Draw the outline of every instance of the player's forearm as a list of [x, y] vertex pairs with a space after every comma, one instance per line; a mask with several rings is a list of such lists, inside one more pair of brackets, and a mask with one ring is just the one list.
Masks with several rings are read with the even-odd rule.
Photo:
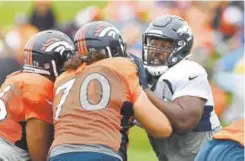
[[180, 133], [183, 132], [190, 130], [190, 129], [188, 126], [188, 121], [186, 118], [185, 111], [178, 105], [174, 103], [171, 103], [165, 102], [156, 97], [149, 89], [146, 89], [145, 92], [147, 95], [150, 101], [162, 112], [166, 115], [169, 120], [175, 131]]
[[49, 124], [39, 120], [35, 119], [31, 119], [27, 121], [26, 131], [27, 143], [30, 156], [32, 161], [46, 161], [49, 149], [53, 139], [53, 126]]
[[156, 138], [161, 138], [170, 136], [172, 132], [172, 128], [170, 123], [166, 116], [162, 113], [153, 105], [144, 92], [142, 92], [140, 96], [138, 98], [133, 107], [134, 111], [134, 116], [135, 118], [150, 135]]
[[[50, 147], [50, 146], [43, 145], [47, 143], [42, 143], [44, 142], [40, 139], [35, 138], [34, 140], [33, 138], [33, 142], [35, 139], [35, 143], [37, 144], [33, 145], [29, 145], [32, 143], [29, 143], [28, 148], [32, 150], [29, 150], [29, 155], [30, 153], [31, 160], [40, 161], [46, 161], [47, 159], [48, 151]], [[39, 147], [40, 145], [41, 147], [41, 148]]]

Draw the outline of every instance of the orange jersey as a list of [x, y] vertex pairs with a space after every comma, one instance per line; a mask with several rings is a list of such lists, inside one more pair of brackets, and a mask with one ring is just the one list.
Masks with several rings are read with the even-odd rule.
[[[109, 58], [97, 62], [88, 66], [82, 65], [76, 70], [68, 71], [64, 73], [56, 80], [55, 85], [56, 94], [54, 101], [53, 107], [55, 131], [55, 138], [52, 147], [63, 144], [98, 144], [107, 146], [120, 153], [121, 152], [125, 154], [128, 140], [127, 132], [129, 128], [129, 123], [133, 115], [133, 105], [143, 91], [139, 84], [139, 81], [135, 64], [128, 59], [124, 58]], [[142, 106], [145, 104], [142, 101]]]
[[239, 143], [243, 146], [244, 146], [244, 119], [242, 119], [238, 121], [235, 121], [230, 125], [226, 127], [219, 132], [217, 133], [213, 136], [215, 139], [224, 140], [230, 140], [235, 141]]
[[9, 76], [8, 76], [6, 80], [2, 86], [0, 90], [0, 137], [2, 137], [13, 143], [21, 139], [22, 135], [22, 128], [19, 122], [25, 121], [31, 118], [34, 118], [42, 120], [48, 123], [52, 123], [52, 104], [48, 101], [52, 101], [53, 95], [53, 83], [45, 77], [38, 74], [22, 72], [16, 72]]

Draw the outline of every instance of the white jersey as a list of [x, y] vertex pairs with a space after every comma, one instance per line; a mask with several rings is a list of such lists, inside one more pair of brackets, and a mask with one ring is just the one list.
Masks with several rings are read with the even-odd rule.
[[209, 131], [214, 129], [220, 126], [220, 122], [214, 110], [214, 103], [211, 88], [207, 78], [207, 74], [205, 70], [202, 66], [195, 62], [188, 60], [183, 60], [172, 67], [165, 73], [159, 78], [153, 91], [157, 97], [163, 100], [167, 100], [172, 101], [177, 98], [183, 96], [193, 96], [203, 98], [207, 100], [201, 120], [193, 130], [196, 131]]

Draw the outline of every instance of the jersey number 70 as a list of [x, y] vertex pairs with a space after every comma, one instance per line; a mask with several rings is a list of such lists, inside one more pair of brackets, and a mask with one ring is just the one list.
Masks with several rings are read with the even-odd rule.
[[[89, 74], [81, 83], [80, 89], [79, 92], [79, 100], [81, 105], [83, 109], [90, 110], [97, 110], [101, 109], [106, 108], [109, 102], [111, 94], [111, 88], [110, 84], [108, 80], [104, 75], [97, 73], [91, 73], [93, 74]], [[56, 96], [63, 92], [63, 94], [59, 103], [57, 106], [55, 115], [54, 119], [57, 120], [58, 120], [63, 107], [62, 107], [66, 100], [75, 82], [76, 78], [74, 78], [70, 80], [58, 87], [55, 94]], [[93, 104], [89, 103], [88, 98], [88, 87], [91, 81], [94, 81], [92, 80], [97, 80], [100, 84], [102, 88], [102, 91], [101, 98], [98, 104]]]

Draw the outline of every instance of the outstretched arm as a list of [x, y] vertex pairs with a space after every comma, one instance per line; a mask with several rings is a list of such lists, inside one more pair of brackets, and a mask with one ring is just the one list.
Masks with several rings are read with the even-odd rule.
[[138, 122], [142, 125], [149, 134], [154, 137], [157, 138], [167, 137], [171, 135], [172, 131], [172, 128], [169, 121], [167, 117], [152, 104], [149, 100], [144, 92], [142, 92], [138, 99], [134, 104], [134, 116]]
[[206, 100], [199, 97], [188, 96], [184, 96], [177, 98], [172, 102], [165, 102], [156, 97], [149, 89], [145, 89], [145, 93], [146, 93], [150, 101], [161, 111], [167, 116], [171, 123], [175, 131], [181, 133], [181, 132], [185, 132], [190, 130], [200, 121], [204, 108], [204, 107]]

